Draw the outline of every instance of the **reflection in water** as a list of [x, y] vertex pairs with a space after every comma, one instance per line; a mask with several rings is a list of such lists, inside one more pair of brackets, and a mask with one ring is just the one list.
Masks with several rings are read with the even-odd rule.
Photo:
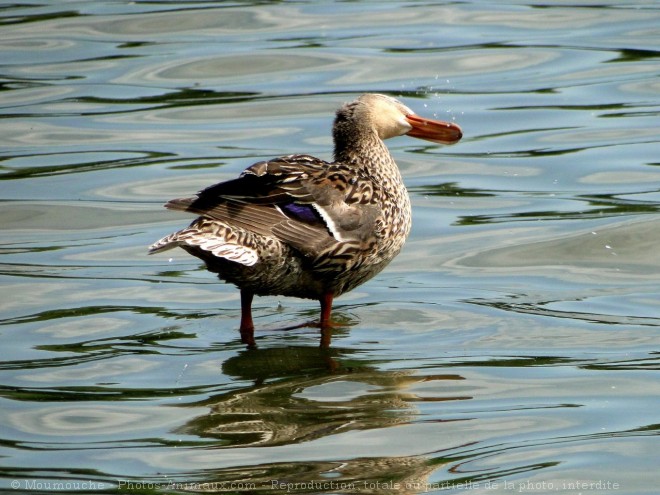
[[[446, 401], [466, 400], [471, 397], [453, 394], [449, 385], [445, 397], [419, 397], [412, 389], [419, 384], [431, 385], [437, 390], [462, 379], [460, 375], [415, 375], [409, 370], [383, 371], [376, 366], [356, 358], [351, 350], [288, 346], [283, 348], [253, 349], [243, 351], [223, 363], [222, 372], [237, 379], [253, 381], [253, 385], [216, 396], [191, 405], [208, 407], [210, 412], [187, 423], [178, 433], [219, 440], [214, 446], [231, 450], [237, 458], [241, 458], [240, 450], [249, 447], [272, 447], [314, 442], [359, 431], [386, 429], [409, 423], [420, 414], [414, 404], [419, 400]], [[352, 493], [419, 493], [427, 486], [429, 475], [438, 468], [441, 460], [418, 456], [377, 456], [377, 450], [368, 457], [344, 458], [328, 461], [309, 459], [302, 462], [275, 462], [253, 466], [247, 465], [206, 471], [200, 481], [217, 486], [238, 481], [279, 493], [286, 493], [297, 483], [296, 493], [332, 492], [349, 488]]]
[[231, 484], [242, 484], [255, 490], [278, 494], [291, 493], [312, 494], [316, 493], [413, 494], [428, 492], [430, 488], [452, 487], [452, 483], [433, 483], [429, 481], [429, 476], [439, 465], [421, 456], [419, 457], [388, 457], [360, 458], [332, 461], [310, 461], [294, 463], [274, 463], [252, 467], [248, 466], [207, 473], [199, 483], [206, 483], [208, 492], [224, 492], [224, 486], [230, 489]]
[[[306, 442], [329, 435], [336, 435], [351, 431], [393, 426], [411, 421], [416, 415], [414, 401], [418, 398], [407, 389], [418, 382], [434, 382], [438, 380], [462, 380], [458, 375], [415, 376], [409, 370], [386, 372], [350, 359], [350, 353], [303, 347], [288, 347], [262, 350], [254, 349], [241, 353], [223, 364], [223, 373], [239, 378], [255, 380], [254, 386], [214, 397], [197, 404], [211, 407], [211, 412], [187, 425], [182, 431], [204, 437], [218, 438], [224, 447], [266, 446]], [[460, 400], [470, 398], [450, 395], [437, 400]], [[290, 377], [270, 382], [268, 377]]]

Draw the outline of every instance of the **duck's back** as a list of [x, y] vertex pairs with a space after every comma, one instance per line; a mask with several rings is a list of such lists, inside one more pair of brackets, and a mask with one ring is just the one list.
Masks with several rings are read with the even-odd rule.
[[202, 260], [223, 279], [259, 294], [275, 294], [315, 298], [328, 291], [338, 295], [352, 289], [372, 277], [386, 266], [401, 249], [410, 228], [410, 207], [408, 197], [401, 181], [388, 183], [351, 164], [331, 163], [306, 155], [291, 155], [253, 164], [236, 179], [214, 185], [200, 192], [196, 197], [171, 200], [166, 206], [171, 209], [193, 212], [200, 215], [189, 227], [164, 238], [151, 247], [152, 252], [179, 246]]

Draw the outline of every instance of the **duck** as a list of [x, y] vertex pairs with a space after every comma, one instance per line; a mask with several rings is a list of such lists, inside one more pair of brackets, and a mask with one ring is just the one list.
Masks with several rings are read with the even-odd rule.
[[457, 143], [462, 137], [462, 129], [455, 123], [421, 117], [400, 101], [388, 95], [367, 93], [337, 109], [332, 129], [334, 152], [331, 162], [305, 154], [293, 154], [260, 161], [249, 166], [236, 178], [207, 187], [192, 197], [173, 199], [164, 205], [167, 209], [191, 213], [198, 216], [190, 225], [159, 240], [149, 247], [149, 255], [179, 247], [203, 261], [207, 269], [224, 281], [235, 285], [240, 291], [241, 312], [239, 330], [241, 341], [249, 347], [256, 347], [252, 310], [253, 296], [275, 295], [318, 300], [320, 304], [320, 319], [315, 325], [321, 328], [321, 347], [329, 347], [332, 327], [331, 314], [334, 299], [376, 276], [399, 254], [410, 232], [412, 219], [411, 202], [399, 169], [383, 141], [405, 135], [444, 145]]

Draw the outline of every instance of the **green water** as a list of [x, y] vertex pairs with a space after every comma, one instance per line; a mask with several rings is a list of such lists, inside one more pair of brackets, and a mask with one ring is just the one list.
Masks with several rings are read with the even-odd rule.
[[[0, 342], [0, 490], [12, 493], [502, 493], [657, 494], [660, 321], [660, 172], [658, 168], [660, 9], [657, 2], [403, 2], [184, 2], [28, 1], [0, 7], [0, 201]], [[421, 115], [457, 121], [466, 133], [462, 142], [449, 148], [403, 137], [388, 142], [411, 192], [415, 227], [401, 255], [378, 277], [336, 301], [335, 318], [342, 323], [329, 350], [318, 349], [318, 329], [277, 330], [318, 316], [316, 302], [272, 297], [254, 300], [258, 350], [247, 350], [237, 335], [240, 307], [237, 289], [220, 283], [183, 251], [147, 257], [146, 246], [191, 220], [162, 208], [163, 202], [235, 176], [254, 161], [299, 151], [330, 159], [333, 110], [362, 92], [384, 92], [399, 98]]]

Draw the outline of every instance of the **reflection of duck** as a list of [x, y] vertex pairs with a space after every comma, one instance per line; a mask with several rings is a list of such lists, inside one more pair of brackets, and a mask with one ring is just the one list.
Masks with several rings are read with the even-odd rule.
[[[408, 370], [380, 370], [375, 364], [358, 359], [353, 350], [333, 348], [329, 349], [288, 346], [276, 348], [245, 350], [223, 362], [221, 371], [239, 382], [243, 380], [253, 381], [251, 385], [217, 395], [193, 405], [209, 407], [210, 412], [193, 420], [178, 431], [204, 438], [217, 438], [225, 448], [285, 445], [311, 441], [350, 431], [384, 428], [407, 423], [417, 415], [416, 403], [428, 401], [448, 401], [467, 400], [472, 398], [456, 392], [456, 388], [463, 379], [460, 375], [452, 374], [418, 375]], [[442, 391], [440, 396], [431, 399], [416, 392], [416, 388], [423, 391], [429, 389]]]
[[272, 495], [311, 494], [324, 493], [328, 494], [345, 493], [371, 495], [414, 495], [454, 487], [458, 484], [451, 482], [429, 482], [429, 477], [446, 462], [443, 458], [435, 459], [421, 456], [382, 456], [327, 460], [310, 459], [305, 461], [283, 462], [274, 462], [205, 471], [199, 483], [219, 487], [227, 486], [248, 487], [255, 493], [266, 492]]
[[[237, 481], [275, 493], [359, 493], [408, 494], [425, 492], [429, 475], [441, 467], [447, 459], [432, 452], [410, 456], [387, 440], [397, 438], [398, 427], [426, 421], [418, 406], [429, 401], [455, 401], [472, 399], [464, 393], [463, 377], [455, 374], [422, 375], [408, 370], [381, 370], [376, 362], [366, 361], [352, 349], [285, 346], [241, 351], [222, 363], [222, 372], [242, 386], [185, 406], [197, 409], [201, 406], [208, 408], [208, 412], [189, 421], [175, 432], [198, 438], [223, 461], [222, 466], [199, 470], [204, 482], [223, 484]], [[384, 453], [379, 444], [352, 445], [348, 438], [382, 438]], [[293, 445], [318, 454], [301, 460]], [[329, 459], [324, 450], [334, 445]], [[445, 421], [464, 421], [452, 418]]]
[[[166, 208], [191, 212], [201, 215], [188, 227], [165, 237], [149, 247], [151, 253], [179, 246], [205, 262], [209, 270], [240, 288], [242, 309], [240, 329], [243, 342], [254, 346], [254, 328], [251, 312], [252, 295], [279, 295], [318, 299], [321, 305], [320, 327], [328, 330], [333, 298], [356, 287], [381, 271], [400, 251], [409, 232], [411, 221], [410, 201], [398, 169], [382, 140], [403, 134], [445, 144], [457, 142], [463, 134], [456, 124], [421, 118], [397, 100], [384, 95], [366, 94], [339, 109], [333, 127], [335, 161], [330, 163], [308, 155], [291, 155], [257, 163], [249, 167], [236, 179], [214, 185], [202, 191], [194, 198], [174, 199], [166, 204]], [[329, 345], [329, 334], [326, 330], [321, 345]]]

